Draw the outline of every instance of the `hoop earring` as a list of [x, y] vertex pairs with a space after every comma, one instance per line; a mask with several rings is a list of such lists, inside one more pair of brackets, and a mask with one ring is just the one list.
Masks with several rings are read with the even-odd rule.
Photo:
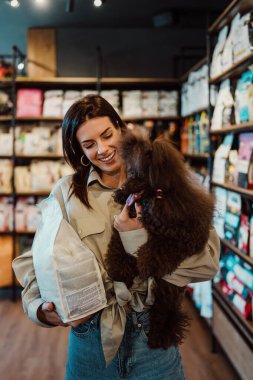
[[82, 166], [86, 167], [90, 165], [90, 161], [88, 159], [88, 163], [86, 164], [83, 163], [83, 158], [86, 156], [84, 155], [83, 155], [80, 160]]

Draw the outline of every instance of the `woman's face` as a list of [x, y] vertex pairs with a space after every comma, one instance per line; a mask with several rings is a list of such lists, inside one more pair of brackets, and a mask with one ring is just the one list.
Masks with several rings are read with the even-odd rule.
[[109, 118], [110, 117], [98, 117], [88, 120], [81, 124], [77, 131], [76, 136], [79, 143], [85, 155], [93, 165], [100, 169], [101, 173], [114, 174], [119, 174], [121, 166], [117, 150], [119, 139], [121, 132], [120, 128], [116, 129]]

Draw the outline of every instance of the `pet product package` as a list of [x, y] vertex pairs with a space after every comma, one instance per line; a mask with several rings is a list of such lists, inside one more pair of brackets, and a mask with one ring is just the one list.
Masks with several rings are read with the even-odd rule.
[[225, 126], [230, 125], [231, 117], [232, 113], [232, 109], [234, 105], [234, 102], [230, 87], [230, 80], [228, 79], [222, 82], [218, 93], [216, 101], [212, 119], [211, 122], [211, 130], [215, 130], [223, 128]]
[[249, 121], [250, 119], [250, 95], [252, 91], [251, 87], [253, 80], [253, 74], [252, 70], [247, 70], [247, 71], [243, 73], [240, 79], [238, 80], [236, 89], [235, 94], [235, 120], [237, 124]]
[[241, 202], [241, 198], [240, 194], [228, 191], [227, 196], [227, 208], [225, 216], [224, 229], [224, 238], [231, 243], [236, 246], [238, 245], [239, 233], [241, 214], [241, 209], [242, 207]]
[[228, 27], [227, 25], [221, 29], [218, 36], [218, 40], [215, 46], [213, 54], [211, 66], [210, 70], [210, 74], [211, 78], [213, 78], [221, 74], [223, 70], [222, 63], [222, 57], [224, 46], [225, 44], [228, 31]]
[[63, 218], [62, 210], [55, 196], [51, 196], [39, 204], [42, 215], [42, 220], [36, 233], [32, 248], [35, 272], [42, 299], [47, 302], [53, 302], [60, 317], [65, 323], [85, 317], [104, 308], [107, 304], [105, 292], [99, 267], [95, 257], [88, 247], [84, 245], [72, 226]]
[[235, 63], [250, 55], [251, 51], [251, 45], [249, 37], [249, 27], [248, 27], [250, 20], [250, 13], [247, 13], [241, 17], [238, 23], [237, 23], [234, 35], [233, 44], [233, 55], [234, 63]]
[[253, 133], [244, 133], [239, 135], [239, 144], [238, 159], [236, 167], [236, 173], [237, 185], [243, 188], [248, 188], [248, 178], [250, 170], [250, 163], [252, 159], [253, 145]]
[[216, 187], [214, 188], [215, 192], [216, 206], [214, 220], [214, 225], [217, 232], [220, 238], [224, 238], [224, 224], [226, 211], [227, 195], [227, 190], [226, 190], [222, 188]]
[[17, 117], [40, 117], [42, 114], [43, 92], [41, 89], [29, 88], [28, 89], [24, 88], [25, 89], [18, 89], [17, 92]]
[[222, 54], [222, 71], [224, 71], [230, 68], [233, 64], [233, 42], [236, 38], [235, 34], [237, 29], [240, 22], [240, 15], [238, 12], [231, 23], [230, 31], [225, 43]]
[[214, 161], [213, 174], [213, 180], [214, 182], [223, 183], [225, 182], [226, 172], [226, 163], [233, 143], [234, 135], [230, 134], [226, 136], [225, 137], [223, 141], [218, 148], [215, 153]]
[[239, 248], [241, 252], [247, 255], [248, 254], [249, 246], [249, 228], [250, 230], [249, 223], [249, 216], [245, 214], [241, 214], [241, 219], [239, 231], [238, 248]]

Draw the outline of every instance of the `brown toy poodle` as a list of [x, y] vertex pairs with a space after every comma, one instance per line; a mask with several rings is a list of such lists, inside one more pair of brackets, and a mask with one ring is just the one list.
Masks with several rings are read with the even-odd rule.
[[[187, 315], [183, 312], [181, 306], [184, 292], [184, 288], [173, 285], [162, 279], [164, 275], [169, 274], [176, 270], [183, 260], [202, 251], [207, 243], [212, 222], [214, 209], [214, 199], [198, 185], [184, 163], [181, 155], [168, 140], [158, 139], [152, 142], [142, 136], [127, 131], [122, 138], [119, 152], [126, 171], [127, 178], [122, 187], [115, 192], [115, 201], [124, 205], [130, 194], [142, 194], [137, 201], [142, 210], [141, 219], [143, 226], [148, 231], [148, 241], [138, 249], [137, 257], [125, 252], [118, 233], [115, 228], [107, 251], [106, 266], [108, 273], [112, 280], [124, 282], [130, 289], [136, 275], [145, 280], [153, 276], [155, 285], [153, 290], [155, 301], [150, 310], [150, 330], [148, 336], [148, 344], [150, 348], [167, 348], [172, 345], [176, 345], [182, 342], [189, 322]], [[135, 209], [133, 204], [130, 208], [130, 216], [135, 217]]]

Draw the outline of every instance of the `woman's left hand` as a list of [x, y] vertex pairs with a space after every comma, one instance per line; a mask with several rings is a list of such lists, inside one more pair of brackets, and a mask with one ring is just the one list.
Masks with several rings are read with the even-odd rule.
[[138, 205], [135, 201], [136, 218], [130, 218], [129, 215], [129, 211], [130, 205], [126, 204], [119, 215], [115, 215], [114, 218], [114, 228], [119, 232], [123, 232], [135, 230], [142, 229], [143, 227], [141, 220], [141, 214], [142, 210], [140, 205]]

